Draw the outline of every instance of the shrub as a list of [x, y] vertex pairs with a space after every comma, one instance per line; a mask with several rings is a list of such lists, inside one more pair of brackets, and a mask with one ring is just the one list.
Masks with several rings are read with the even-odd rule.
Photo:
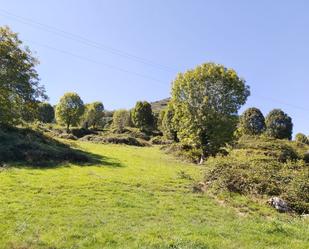
[[141, 140], [130, 136], [125, 134], [110, 134], [106, 136], [94, 135], [87, 135], [79, 140], [84, 141], [88, 141], [96, 143], [101, 143], [105, 144], [106, 143], [119, 144], [123, 144], [142, 147], [150, 145], [144, 141]]
[[[289, 206], [297, 213], [309, 213], [309, 188], [308, 183], [309, 171], [309, 167], [296, 150], [298, 146], [292, 142], [265, 138], [253, 138], [247, 137], [237, 143], [233, 149], [231, 149], [229, 155], [223, 157], [209, 158], [205, 163], [207, 167], [211, 169], [205, 175], [205, 182], [209, 189], [217, 193], [224, 191], [228, 191], [238, 193], [243, 195], [266, 196], [277, 196], [287, 201]], [[299, 148], [301, 151], [305, 148]]]

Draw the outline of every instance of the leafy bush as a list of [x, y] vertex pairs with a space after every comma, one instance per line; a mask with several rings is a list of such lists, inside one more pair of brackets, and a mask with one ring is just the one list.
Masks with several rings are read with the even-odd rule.
[[123, 144], [142, 147], [147, 146], [149, 146], [150, 145], [146, 142], [140, 139], [135, 138], [131, 136], [124, 134], [110, 134], [106, 136], [94, 135], [88, 135], [80, 139], [82, 141], [88, 141], [96, 143], [101, 143], [105, 144], [106, 143], [119, 144]]
[[[224, 157], [209, 158], [205, 164], [212, 169], [205, 174], [205, 182], [210, 188], [216, 192], [227, 190], [228, 191], [246, 195], [265, 196], [278, 196], [284, 199], [295, 212], [302, 213], [309, 213], [309, 168], [305, 161], [300, 159], [305, 157], [300, 152], [304, 148], [299, 148], [291, 142], [286, 141], [290, 146], [284, 143], [280, 144], [280, 140], [275, 140], [271, 143], [265, 138], [252, 138], [251, 140], [247, 137], [247, 142], [241, 141], [231, 150], [229, 155]], [[282, 161], [282, 155], [286, 155]]]
[[150, 140], [151, 144], [158, 145], [164, 145], [171, 144], [174, 142], [170, 140], [168, 140], [162, 136], [156, 136], [154, 137]]

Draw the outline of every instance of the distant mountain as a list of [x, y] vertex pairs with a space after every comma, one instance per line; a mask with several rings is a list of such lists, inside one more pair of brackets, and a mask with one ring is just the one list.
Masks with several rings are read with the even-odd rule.
[[152, 109], [154, 113], [158, 113], [167, 106], [168, 102], [169, 102], [170, 98], [166, 98], [161, 100], [153, 102], [150, 103], [152, 107]]

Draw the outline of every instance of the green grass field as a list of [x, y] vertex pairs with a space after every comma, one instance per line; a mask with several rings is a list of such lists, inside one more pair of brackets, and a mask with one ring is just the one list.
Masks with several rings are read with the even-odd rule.
[[[305, 248], [309, 248], [309, 220], [278, 213], [263, 204], [252, 203], [242, 197], [235, 197], [233, 204], [223, 203], [205, 193], [192, 193], [192, 185], [203, 177], [205, 168], [198, 166], [179, 162], [162, 152], [156, 147], [146, 147], [142, 148], [116, 145], [99, 145], [87, 143], [77, 143], [79, 147], [92, 153], [102, 156], [102, 165], [58, 165], [48, 168], [32, 168], [28, 166], [15, 166], [0, 170], [0, 248], [24, 249], [35, 248], [63, 249], [78, 248], [218, 248]], [[248, 203], [248, 212], [241, 212], [243, 203]]]

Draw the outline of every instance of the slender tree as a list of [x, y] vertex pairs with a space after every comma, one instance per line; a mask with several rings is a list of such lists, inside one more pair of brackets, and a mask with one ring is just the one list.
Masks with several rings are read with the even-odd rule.
[[131, 121], [130, 118], [130, 112], [124, 109], [121, 109], [114, 112], [113, 117], [112, 128], [116, 130], [117, 132], [122, 133], [126, 127], [130, 126]]
[[154, 117], [152, 111], [151, 105], [148, 102], [144, 101], [138, 101], [135, 106], [135, 107], [132, 111], [132, 120], [134, 125], [141, 130], [145, 131], [149, 131], [153, 129], [154, 127]]

